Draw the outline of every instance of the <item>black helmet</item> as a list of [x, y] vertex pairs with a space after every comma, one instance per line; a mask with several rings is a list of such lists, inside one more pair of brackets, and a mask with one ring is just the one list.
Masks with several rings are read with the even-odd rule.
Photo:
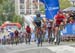
[[40, 14], [36, 14], [37, 17], [40, 17]]

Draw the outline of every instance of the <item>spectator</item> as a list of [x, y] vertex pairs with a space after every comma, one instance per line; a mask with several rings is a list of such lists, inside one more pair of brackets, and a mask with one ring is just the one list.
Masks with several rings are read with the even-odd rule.
[[69, 16], [70, 16], [67, 21], [67, 23], [74, 23], [75, 21], [75, 14], [74, 13], [70, 13]]
[[73, 19], [75, 23], [75, 12], [73, 12]]

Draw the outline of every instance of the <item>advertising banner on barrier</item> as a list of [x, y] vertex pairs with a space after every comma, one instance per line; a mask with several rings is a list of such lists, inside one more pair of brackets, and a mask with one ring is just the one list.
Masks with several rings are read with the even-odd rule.
[[73, 24], [67, 24], [65, 28], [65, 30], [64, 28], [62, 32], [63, 34], [64, 35], [75, 35], [75, 23]]
[[[67, 24], [65, 28], [61, 31], [61, 36], [68, 36], [66, 35], [70, 36], [75, 35], [75, 23], [73, 24]], [[33, 32], [32, 35], [31, 39], [34, 40], [35, 38], [35, 34]], [[46, 31], [45, 38], [46, 39], [48, 39], [48, 31]]]
[[47, 19], [53, 19], [55, 15], [56, 15], [60, 8], [59, 5], [59, 0], [39, 0], [44, 3], [45, 7], [45, 14]]

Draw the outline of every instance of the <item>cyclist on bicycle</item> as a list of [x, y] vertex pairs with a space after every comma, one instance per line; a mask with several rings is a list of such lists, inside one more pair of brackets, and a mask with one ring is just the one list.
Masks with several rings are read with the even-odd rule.
[[53, 27], [53, 20], [48, 20], [47, 23], [48, 35], [48, 40], [49, 44], [51, 42], [53, 42], [52, 34], [53, 32], [52, 25]]
[[14, 36], [15, 40], [16, 46], [18, 44], [19, 40], [19, 33], [17, 29], [14, 33], [15, 37]]
[[28, 41], [30, 45], [31, 35], [31, 29], [29, 25], [27, 25], [26, 30], [26, 34], [27, 32], [26, 37], [26, 45], [27, 43]]
[[58, 44], [59, 46], [60, 40], [60, 30], [62, 30], [66, 22], [65, 23], [66, 19], [65, 21], [66, 18], [60, 10], [56, 16], [55, 15], [54, 22], [54, 29], [55, 41], [54, 40], [55, 44]]
[[36, 35], [37, 40], [38, 38], [38, 47], [41, 42], [41, 47], [42, 45], [42, 34], [41, 36], [42, 30], [41, 31], [42, 20], [43, 20], [40, 14], [41, 13], [37, 13], [35, 18], [34, 19], [34, 23], [36, 31], [35, 33]]

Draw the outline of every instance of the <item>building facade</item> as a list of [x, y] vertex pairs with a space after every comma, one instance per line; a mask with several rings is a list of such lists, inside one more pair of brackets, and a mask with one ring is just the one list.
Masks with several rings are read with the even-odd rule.
[[15, 13], [19, 15], [23, 15], [28, 14], [26, 15], [30, 14], [34, 14], [38, 9], [39, 11], [39, 0], [15, 0]]

